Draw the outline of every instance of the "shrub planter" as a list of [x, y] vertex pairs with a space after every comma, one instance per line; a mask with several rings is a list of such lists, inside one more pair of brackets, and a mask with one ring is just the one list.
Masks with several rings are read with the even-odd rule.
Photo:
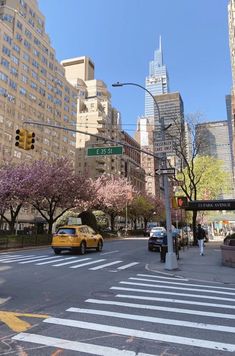
[[235, 268], [235, 245], [221, 245], [220, 248], [221, 248], [222, 256], [222, 264], [226, 266], [233, 267]]

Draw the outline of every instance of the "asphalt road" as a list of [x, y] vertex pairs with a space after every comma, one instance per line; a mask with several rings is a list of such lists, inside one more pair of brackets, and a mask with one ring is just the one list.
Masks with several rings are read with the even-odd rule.
[[[0, 349], [0, 355], [48, 356], [69, 355], [139, 356], [176, 355], [196, 355], [215, 356], [235, 353], [235, 289], [214, 283], [206, 283], [172, 277], [168, 274], [149, 270], [148, 265], [159, 264], [159, 253], [147, 251], [147, 238], [135, 238], [120, 240], [106, 241], [102, 253], [90, 251], [84, 256], [74, 255], [67, 253], [56, 257], [50, 248], [10, 251], [0, 255], [0, 276], [2, 280], [0, 287]], [[1, 271], [3, 267], [11, 268]]]

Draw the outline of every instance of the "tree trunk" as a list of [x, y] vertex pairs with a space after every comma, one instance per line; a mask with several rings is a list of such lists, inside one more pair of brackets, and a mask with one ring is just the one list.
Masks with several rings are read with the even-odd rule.
[[134, 225], [134, 230], [137, 230], [137, 219], [135, 219], [137, 218], [133, 219]]
[[146, 218], [144, 218], [144, 228], [146, 231], [148, 219]]
[[48, 219], [48, 234], [52, 234], [52, 230], [54, 221], [52, 217], [51, 219]]
[[114, 231], [114, 229], [115, 225], [114, 227], [115, 221], [115, 214], [114, 213], [110, 213], [110, 218], [111, 230]]
[[193, 233], [193, 245], [196, 246], [197, 244], [196, 230], [197, 214], [197, 210], [193, 211], [192, 223]]

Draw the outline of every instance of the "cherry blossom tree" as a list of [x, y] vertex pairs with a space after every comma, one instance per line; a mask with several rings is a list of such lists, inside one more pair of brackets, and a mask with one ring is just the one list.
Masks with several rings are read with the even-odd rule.
[[29, 166], [25, 164], [15, 165], [8, 164], [1, 167], [0, 172], [0, 202], [1, 200], [0, 213], [2, 219], [8, 223], [10, 228], [10, 232], [13, 233], [16, 221], [20, 211], [23, 205], [27, 204], [30, 195], [30, 191], [28, 187], [28, 178]]
[[106, 213], [110, 216], [111, 229], [114, 230], [115, 220], [116, 216], [120, 214], [126, 206], [128, 204], [132, 201], [135, 191], [133, 187], [129, 181], [125, 178], [114, 176], [102, 175], [93, 182], [94, 188], [95, 193], [96, 191], [96, 199], [94, 200], [94, 204], [97, 209], [100, 209]]
[[53, 162], [41, 161], [36, 161], [32, 164], [30, 173], [28, 179], [28, 183], [31, 193], [30, 202], [34, 207], [48, 223], [48, 233], [52, 233], [52, 227], [59, 217], [63, 215], [67, 211], [75, 207], [77, 201], [81, 200], [85, 201], [91, 199], [91, 188], [89, 182], [89, 180], [84, 177], [79, 175], [75, 175], [72, 165], [67, 159], [61, 158]]

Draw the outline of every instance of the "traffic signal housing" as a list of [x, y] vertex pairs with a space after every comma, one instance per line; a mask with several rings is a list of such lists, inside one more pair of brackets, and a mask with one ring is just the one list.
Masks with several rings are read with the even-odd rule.
[[23, 149], [27, 150], [34, 149], [35, 137], [35, 133], [33, 132], [29, 132], [27, 131], [26, 137], [25, 148]]
[[24, 146], [25, 148], [25, 143], [26, 139], [27, 131], [26, 129], [18, 129], [16, 130], [16, 134], [15, 141], [16, 139], [15, 146], [21, 149], [25, 149]]
[[178, 196], [180, 197], [176, 197], [177, 201], [177, 207], [180, 208], [186, 208], [188, 205], [188, 201], [187, 197], [183, 196]]
[[34, 149], [35, 137], [35, 133], [33, 132], [29, 132], [28, 130], [24, 129], [17, 129], [16, 132], [16, 138], [15, 146], [21, 149], [27, 150]]

